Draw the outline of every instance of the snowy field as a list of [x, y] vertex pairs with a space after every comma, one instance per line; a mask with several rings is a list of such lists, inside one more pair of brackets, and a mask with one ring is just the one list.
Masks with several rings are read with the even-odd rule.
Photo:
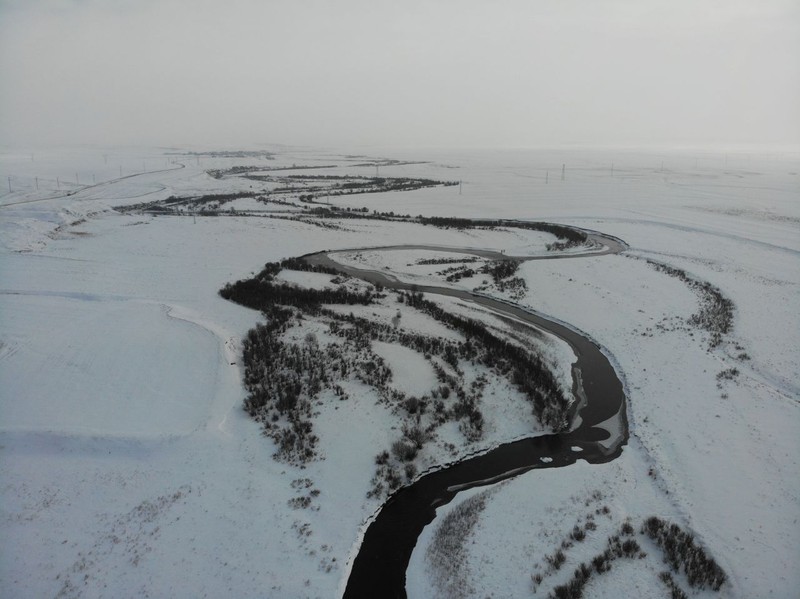
[[[391, 419], [354, 382], [349, 402], [327, 403], [319, 413], [321, 459], [301, 468], [274, 461], [275, 447], [243, 410], [241, 340], [261, 315], [219, 297], [221, 286], [260, 271], [266, 262], [320, 250], [407, 244], [484, 248], [519, 255], [545, 253], [546, 235], [533, 232], [460, 230], [374, 220], [343, 219], [333, 227], [261, 217], [152, 216], [113, 209], [177, 195], [267, 191], [271, 184], [235, 177], [212, 178], [205, 171], [243, 165], [267, 169], [336, 164], [324, 170], [286, 170], [279, 173], [374, 176], [376, 167], [333, 151], [282, 148], [270, 156], [216, 156], [169, 149], [82, 149], [0, 152], [0, 174], [7, 185], [0, 197], [0, 586], [7, 597], [332, 597], [340, 593], [364, 523], [381, 504], [367, 497], [376, 454], [392, 436]], [[636, 526], [653, 514], [689, 529], [729, 575], [721, 597], [796, 597], [800, 551], [800, 391], [797, 302], [800, 271], [800, 153], [783, 151], [561, 151], [433, 152], [371, 149], [371, 157], [426, 162], [380, 166], [381, 175], [461, 181], [462, 185], [331, 198], [332, 204], [398, 214], [543, 220], [583, 227], [619, 237], [631, 246], [620, 255], [524, 262], [519, 268], [528, 290], [516, 301], [575, 326], [606, 347], [626, 384], [631, 437], [620, 458], [608, 464], [534, 471], [494, 487], [459, 494], [422, 535], [408, 570], [409, 597], [545, 597], [629, 518]], [[643, 547], [648, 557], [619, 564], [588, 584], [588, 597], [669, 596], [658, 575], [664, 568], [654, 547]], [[677, 268], [718, 288], [734, 305], [733, 329], [712, 349], [708, 334], [687, 322], [701, 308], [699, 296], [685, 282], [649, 266], [647, 259]], [[442, 267], [415, 264], [419, 259], [454, 257], [455, 253], [362, 251], [356, 262], [412, 279], [434, 281]], [[433, 378], [417, 354], [386, 344], [374, 348], [398, 373], [394, 383], [411, 394], [423, 391]], [[468, 498], [481, 496], [471, 524], [457, 531], [459, 554], [448, 572], [436, 558], [438, 526]], [[563, 568], [533, 582], [563, 538], [594, 509], [598, 528], [568, 550]], [[569, 373], [569, 352], [554, 342], [546, 352], [563, 382]], [[280, 275], [296, 285], [323, 286], [326, 279], [288, 271]], [[372, 317], [389, 322], [395, 310], [382, 306]], [[236, 199], [237, 210], [264, 208], [247, 199]], [[495, 432], [517, 435], [518, 421]], [[446, 584], [454, 573], [464, 584]], [[692, 596], [719, 596], [707, 590]]]

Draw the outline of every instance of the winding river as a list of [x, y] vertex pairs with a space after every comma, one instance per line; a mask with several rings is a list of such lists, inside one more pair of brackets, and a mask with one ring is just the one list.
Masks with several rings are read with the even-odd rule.
[[598, 344], [572, 327], [511, 303], [465, 290], [408, 283], [381, 272], [351, 267], [336, 262], [334, 254], [351, 251], [406, 249], [422, 249], [473, 254], [494, 259], [533, 260], [559, 258], [577, 258], [621, 252], [626, 246], [621, 240], [587, 231], [591, 245], [587, 251], [528, 257], [506, 255], [488, 250], [411, 245], [316, 253], [305, 257], [307, 262], [336, 268], [353, 276], [397, 290], [415, 290], [426, 293], [453, 297], [476, 303], [499, 315], [544, 330], [567, 342], [577, 357], [572, 369], [574, 396], [580, 400], [573, 407], [573, 429], [565, 433], [545, 434], [503, 444], [482, 454], [464, 459], [424, 475], [392, 494], [365, 530], [359, 550], [352, 563], [344, 594], [346, 598], [405, 597], [405, 574], [412, 552], [423, 529], [435, 518], [436, 508], [449, 502], [462, 490], [492, 484], [536, 468], [550, 468], [570, 465], [581, 459], [593, 464], [607, 462], [617, 457], [627, 441], [628, 433], [623, 385], [607, 356]]

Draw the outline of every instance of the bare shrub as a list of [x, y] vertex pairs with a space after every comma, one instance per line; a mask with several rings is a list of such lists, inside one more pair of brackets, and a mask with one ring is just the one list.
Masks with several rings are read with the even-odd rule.
[[426, 442], [430, 439], [430, 435], [419, 426], [417, 425], [411, 426], [407, 425], [403, 427], [404, 437], [418, 450], [422, 448]]
[[682, 566], [691, 587], [701, 588], [709, 587], [717, 592], [727, 579], [727, 576], [714, 559], [706, 554], [702, 547], [695, 544], [693, 535], [685, 532], [677, 525], [654, 516], [647, 519], [642, 526], [641, 532], [654, 540], [664, 553], [664, 559], [674, 572], [678, 572]]
[[416, 445], [405, 440], [401, 439], [393, 443], [391, 449], [393, 454], [399, 461], [406, 462], [412, 461], [416, 456], [418, 451]]
[[577, 525], [575, 525], [570, 535], [572, 539], [579, 542], [584, 540], [586, 534], [585, 530], [581, 528]]

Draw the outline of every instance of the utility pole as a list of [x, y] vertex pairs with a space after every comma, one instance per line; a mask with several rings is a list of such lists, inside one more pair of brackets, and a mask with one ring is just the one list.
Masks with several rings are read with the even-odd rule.
[[12, 177], [8, 176], [8, 184], [9, 192], [11, 192], [12, 191], [11, 186], [11, 178]]
[[38, 176], [36, 177], [35, 178], [35, 185], [37, 192], [39, 189], [38, 180]]
[[459, 184], [459, 195], [462, 195], [462, 182], [460, 179]]
[[548, 184], [549, 182], [549, 170], [546, 170], [546, 174], [545, 183]]
[[565, 164], [562, 163], [562, 167], [561, 180], [564, 181], [565, 179]]
[[379, 178], [379, 166], [380, 165], [376, 164], [376, 178]]

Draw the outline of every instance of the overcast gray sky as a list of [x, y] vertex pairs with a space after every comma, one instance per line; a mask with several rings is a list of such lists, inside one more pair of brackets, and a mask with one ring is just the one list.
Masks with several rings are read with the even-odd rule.
[[558, 145], [800, 143], [800, 3], [796, 0], [508, 0], [490, 1], [340, 0], [0, 0], [0, 144], [31, 146], [53, 143], [241, 145], [259, 143], [416, 145], [454, 147], [524, 147]]

